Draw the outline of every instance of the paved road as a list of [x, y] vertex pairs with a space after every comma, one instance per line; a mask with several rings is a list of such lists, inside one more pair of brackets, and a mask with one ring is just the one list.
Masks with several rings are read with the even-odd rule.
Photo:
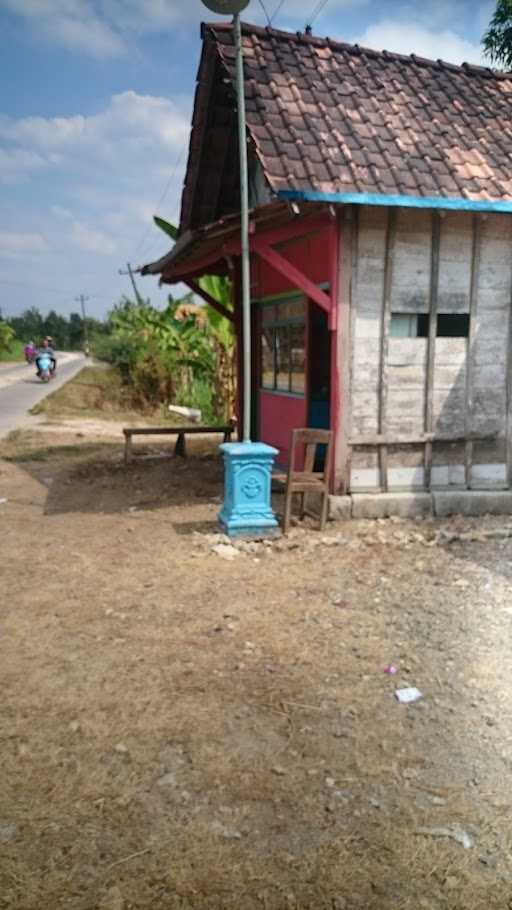
[[35, 376], [35, 367], [24, 364], [0, 364], [0, 439], [12, 430], [23, 424], [28, 412], [34, 405], [74, 376], [88, 362], [81, 353], [59, 353], [58, 358], [58, 367], [57, 376], [49, 383], [43, 383]]

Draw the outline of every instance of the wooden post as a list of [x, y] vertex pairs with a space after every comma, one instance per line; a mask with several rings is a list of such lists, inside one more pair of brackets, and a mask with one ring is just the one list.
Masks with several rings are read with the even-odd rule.
[[[391, 304], [393, 269], [396, 239], [396, 209], [389, 207], [386, 236], [384, 280], [381, 319], [380, 355], [379, 370], [379, 410], [378, 431], [380, 435], [385, 435], [387, 431], [388, 373], [389, 332], [391, 315]], [[387, 446], [382, 446], [379, 453], [380, 467], [380, 480], [381, 488], [384, 492], [388, 492], [388, 473]]]
[[124, 459], [125, 465], [129, 464], [132, 460], [132, 437], [130, 433], [125, 433], [125, 444]]
[[[334, 440], [334, 482], [336, 491], [347, 493], [350, 486], [350, 453], [349, 438], [351, 430], [351, 399], [352, 391], [351, 376], [352, 338], [351, 334], [352, 288], [352, 269], [354, 234], [354, 208], [347, 207], [340, 211], [338, 234], [338, 257], [337, 306], [338, 314], [335, 344], [336, 348], [338, 393], [335, 400], [338, 411], [338, 424], [330, 423], [336, 432]], [[336, 378], [332, 375], [331, 382]]]
[[475, 347], [477, 328], [477, 315], [478, 287], [481, 252], [481, 232], [482, 226], [481, 217], [475, 213], [473, 217], [472, 226], [473, 233], [472, 240], [471, 275], [469, 309], [469, 331], [467, 344], [465, 390], [465, 412], [464, 416], [466, 441], [465, 446], [465, 479], [466, 487], [470, 490], [473, 459], [473, 441], [469, 437], [472, 432], [473, 416], [473, 377], [475, 361]]
[[[424, 428], [426, 433], [431, 433], [433, 428], [434, 381], [435, 353], [437, 326], [440, 244], [441, 226], [441, 220], [439, 211], [432, 211], [432, 236], [429, 305], [429, 328], [427, 362], [425, 405], [425, 415]], [[431, 485], [433, 446], [431, 441], [427, 441], [425, 445], [425, 459], [424, 463], [425, 481], [425, 488], [430, 491]]]
[[506, 383], [506, 461], [507, 483], [508, 488], [512, 488], [512, 294], [509, 312], [508, 335], [506, 370], [507, 368]]
[[186, 457], [186, 450], [185, 437], [184, 433], [179, 433], [176, 441], [175, 448], [174, 452], [175, 456]]

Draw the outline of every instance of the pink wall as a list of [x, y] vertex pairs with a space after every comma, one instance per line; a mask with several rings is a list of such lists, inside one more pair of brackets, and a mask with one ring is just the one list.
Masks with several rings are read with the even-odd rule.
[[[279, 454], [276, 458], [277, 463], [283, 466], [288, 465], [290, 443], [292, 429], [306, 426], [306, 402], [305, 398], [291, 396], [264, 391], [260, 391], [260, 437], [262, 441], [279, 449]], [[300, 470], [300, 464], [295, 465]]]
[[[275, 249], [283, 255], [287, 260], [306, 274], [309, 279], [319, 284], [331, 281], [331, 273], [329, 234], [329, 228], [327, 227], [308, 236], [275, 245]], [[252, 297], [262, 298], [296, 290], [285, 277], [255, 255], [252, 278]]]

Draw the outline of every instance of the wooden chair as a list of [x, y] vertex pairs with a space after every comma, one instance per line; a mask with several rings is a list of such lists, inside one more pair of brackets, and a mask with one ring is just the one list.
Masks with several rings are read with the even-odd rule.
[[[328, 430], [314, 429], [294, 429], [292, 435], [288, 474], [276, 474], [271, 478], [281, 484], [286, 484], [285, 503], [282, 528], [285, 535], [288, 531], [291, 519], [293, 493], [301, 493], [301, 518], [310, 513], [307, 509], [307, 494], [311, 492], [322, 494], [322, 502], [320, 516], [320, 529], [324, 530], [328, 514], [328, 501], [330, 481], [332, 432]], [[324, 467], [322, 471], [314, 471], [317, 452], [317, 447], [321, 445], [325, 445], [326, 449]], [[297, 449], [301, 444], [305, 446], [304, 466], [302, 471], [295, 471]]]

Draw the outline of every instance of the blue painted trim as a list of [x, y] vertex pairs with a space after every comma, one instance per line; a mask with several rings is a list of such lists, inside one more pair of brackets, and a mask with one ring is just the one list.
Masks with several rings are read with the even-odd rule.
[[378, 206], [391, 206], [411, 208], [491, 212], [512, 213], [512, 201], [496, 201], [472, 200], [461, 198], [425, 197], [355, 193], [325, 193], [318, 191], [305, 191], [285, 190], [277, 192], [277, 197], [284, 200], [335, 203], [347, 203]]

